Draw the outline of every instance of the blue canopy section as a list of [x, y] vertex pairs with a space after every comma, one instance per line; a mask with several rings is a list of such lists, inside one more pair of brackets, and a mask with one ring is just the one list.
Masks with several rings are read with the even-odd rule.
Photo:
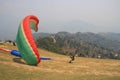
[[50, 58], [40, 57], [41, 60], [53, 60]]
[[[20, 53], [18, 53], [20, 52], [16, 50], [12, 50], [11, 53], [13, 55], [18, 57], [22, 57]], [[41, 60], [53, 60], [50, 58], [44, 57], [40, 57]]]
[[13, 55], [19, 57], [21, 57], [21, 54], [16, 50], [12, 50], [11, 53]]

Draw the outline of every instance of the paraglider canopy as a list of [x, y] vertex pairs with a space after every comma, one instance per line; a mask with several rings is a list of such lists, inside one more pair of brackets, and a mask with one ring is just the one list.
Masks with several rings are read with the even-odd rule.
[[19, 27], [16, 39], [16, 44], [17, 42], [18, 49], [22, 57], [27, 63], [27, 64], [31, 65], [35, 65], [39, 63], [40, 61], [40, 55], [36, 46], [34, 39], [32, 35], [32, 33], [31, 29], [35, 30], [37, 33], [38, 29], [38, 25], [39, 21], [37, 17], [33, 15], [28, 15], [30, 16], [25, 17], [20, 24]]

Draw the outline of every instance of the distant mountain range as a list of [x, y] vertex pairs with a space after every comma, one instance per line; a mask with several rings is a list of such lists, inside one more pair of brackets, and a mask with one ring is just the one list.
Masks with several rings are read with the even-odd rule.
[[[54, 38], [56, 41], [56, 43], [50, 45], [54, 45], [53, 46], [58, 48], [56, 49], [62, 50], [62, 51], [64, 54], [71, 53], [77, 54], [76, 53], [80, 56], [95, 57], [101, 56], [103, 58], [119, 58], [120, 60], [120, 33], [95, 33], [87, 32], [83, 33], [79, 32], [75, 33], [63, 32], [59, 32], [54, 34], [44, 33], [35, 33], [34, 35], [35, 39], [41, 41], [38, 39], [44, 40], [43, 38], [51, 38], [51, 36], [54, 36]], [[48, 42], [46, 43], [49, 43], [49, 40], [52, 41], [52, 40], [49, 39]], [[45, 44], [42, 44], [45, 46], [46, 42]], [[42, 45], [40, 46], [38, 47], [42, 47]]]

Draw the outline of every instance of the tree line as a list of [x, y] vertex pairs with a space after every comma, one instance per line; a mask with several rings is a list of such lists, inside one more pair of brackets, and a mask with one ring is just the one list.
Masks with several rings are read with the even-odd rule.
[[[50, 36], [46, 37], [41, 37], [37, 38], [36, 43], [37, 41], [37, 46], [41, 48], [45, 49], [49, 51], [55, 52], [61, 54], [66, 55], [71, 54], [69, 53], [75, 54], [79, 57], [87, 57], [98, 58], [102, 58], [107, 59], [105, 58], [114, 59], [120, 59], [120, 53], [112, 49], [109, 49], [105, 48], [93, 43], [91, 43], [86, 40], [81, 39], [77, 37], [75, 39], [75, 37], [63, 34], [61, 35], [56, 34], [54, 38]], [[54, 41], [55, 40], [57, 41]]]

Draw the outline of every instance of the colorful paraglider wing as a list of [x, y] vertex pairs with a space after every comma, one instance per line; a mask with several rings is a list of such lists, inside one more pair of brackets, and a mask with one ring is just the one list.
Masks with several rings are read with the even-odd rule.
[[40, 56], [34, 40], [34, 38], [33, 38], [31, 29], [35, 30], [37, 33], [38, 27], [38, 25], [39, 21], [37, 17], [32, 15], [28, 15], [30, 16], [25, 17], [24, 20], [20, 23], [16, 39], [17, 47], [18, 45], [18, 50], [19, 50], [22, 57], [27, 63], [27, 64], [32, 65], [37, 65], [40, 61]]

